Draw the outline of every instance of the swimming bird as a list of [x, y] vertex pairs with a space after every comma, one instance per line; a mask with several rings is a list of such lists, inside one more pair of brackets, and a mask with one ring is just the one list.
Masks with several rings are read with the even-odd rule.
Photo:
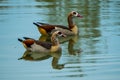
[[67, 18], [68, 22], [68, 27], [61, 25], [56, 25], [44, 23], [38, 22], [33, 22], [33, 24], [35, 24], [38, 28], [39, 32], [43, 35], [47, 36], [50, 35], [51, 31], [55, 29], [56, 29], [62, 32], [63, 34], [68, 35], [76, 35], [80, 32], [78, 32], [78, 28], [73, 22], [73, 17], [77, 17], [82, 18], [82, 17], [78, 12], [74, 11], [73, 11], [69, 13]]
[[45, 52], [43, 53], [50, 52], [56, 52], [60, 50], [61, 50], [61, 49], [58, 39], [59, 36], [64, 37], [66, 37], [66, 35], [65, 35], [61, 32], [57, 30], [55, 30], [52, 32], [51, 41], [52, 42], [47, 42], [41, 41], [26, 37], [22, 37], [25, 39], [23, 40], [19, 38], [18, 37], [18, 41], [22, 42], [23, 46], [25, 47], [27, 51], [38, 52]]

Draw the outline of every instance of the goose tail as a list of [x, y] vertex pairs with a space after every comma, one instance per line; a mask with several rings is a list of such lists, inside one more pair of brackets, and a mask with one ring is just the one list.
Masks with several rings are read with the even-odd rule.
[[18, 37], [18, 41], [23, 42], [23, 40], [19, 38]]

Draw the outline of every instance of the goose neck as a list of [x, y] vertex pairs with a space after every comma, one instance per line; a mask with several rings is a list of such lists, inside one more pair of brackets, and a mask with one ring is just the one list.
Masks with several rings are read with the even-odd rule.
[[52, 45], [55, 46], [59, 45], [59, 42], [57, 37], [55, 36], [57, 35], [52, 35], [51, 38]]
[[73, 17], [70, 13], [68, 16], [68, 25], [70, 29], [73, 28], [74, 24], [73, 23]]

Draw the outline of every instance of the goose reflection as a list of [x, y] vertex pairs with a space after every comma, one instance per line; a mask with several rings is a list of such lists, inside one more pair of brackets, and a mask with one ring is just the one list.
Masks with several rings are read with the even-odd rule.
[[70, 55], [76, 55], [82, 52], [83, 51], [79, 48], [75, 48], [74, 46], [76, 46], [74, 45], [78, 43], [79, 37], [78, 35], [74, 35], [76, 36], [72, 36], [70, 40], [69, 38], [68, 47], [68, 51]]
[[22, 57], [17, 60], [25, 59], [23, 60], [34, 61], [39, 61], [47, 59], [51, 57], [52, 56], [48, 53], [41, 53], [37, 52], [25, 51]]
[[17, 60], [22, 60], [22, 59], [30, 61], [40, 61], [45, 60], [51, 58], [53, 58], [51, 64], [54, 70], [55, 69], [59, 69], [57, 70], [62, 69], [64, 68], [64, 64], [59, 64], [59, 60], [61, 56], [62, 52], [62, 50], [60, 50], [60, 51], [52, 53], [43, 53], [37, 52], [25, 51], [22, 57]]

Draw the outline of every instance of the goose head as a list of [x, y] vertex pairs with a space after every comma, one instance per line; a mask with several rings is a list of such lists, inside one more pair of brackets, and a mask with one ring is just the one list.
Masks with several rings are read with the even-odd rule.
[[52, 36], [61, 37], [66, 37], [66, 35], [61, 32], [60, 31], [55, 29], [56, 30], [54, 30], [50, 33], [52, 33]]
[[73, 17], [77, 17], [82, 18], [84, 16], [81, 16], [78, 12], [74, 11], [72, 11], [72, 13], [71, 11], [69, 15]]
[[51, 31], [53, 32], [51, 38], [52, 45], [51, 48], [51, 52], [60, 51], [58, 50], [62, 51], [61, 50], [59, 42], [58, 37], [65, 37], [67, 36], [62, 33], [62, 32], [54, 30], [55, 31]]

